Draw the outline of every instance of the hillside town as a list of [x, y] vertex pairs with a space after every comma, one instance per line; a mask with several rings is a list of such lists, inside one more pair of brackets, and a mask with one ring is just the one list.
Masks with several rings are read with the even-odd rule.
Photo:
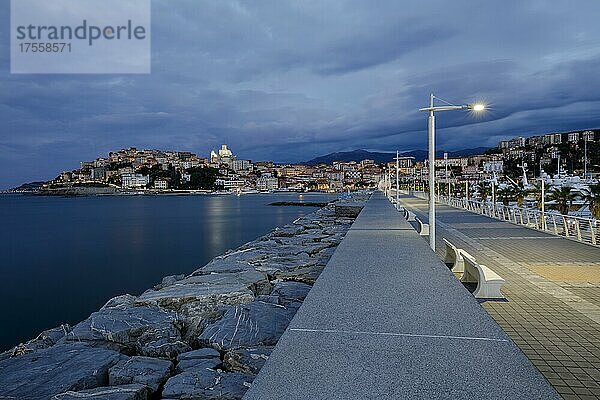
[[[334, 192], [376, 187], [386, 172], [396, 174], [396, 155], [389, 153], [389, 163], [377, 163], [371, 159], [343, 161], [334, 161], [330, 164], [282, 164], [271, 161], [253, 161], [239, 157], [224, 143], [219, 149], [211, 151], [207, 158], [190, 152], [151, 150], [132, 148], [115, 151], [92, 161], [83, 161], [77, 169], [63, 172], [54, 179], [43, 184], [41, 190], [46, 193], [69, 194], [74, 190], [74, 194], [103, 194], [219, 192], [236, 193], [287, 191], [323, 191]], [[500, 180], [520, 181], [541, 176], [561, 176], [569, 174], [584, 180], [596, 179], [600, 171], [600, 132], [589, 130], [580, 132], [552, 133], [538, 136], [520, 137], [501, 141], [497, 147], [489, 149], [482, 154], [459, 157], [448, 157], [447, 152], [436, 160], [436, 176], [439, 183], [448, 185], [466, 182], [476, 183], [493, 179]], [[400, 154], [397, 161], [402, 183], [417, 188], [426, 184], [428, 173], [427, 161]]]
[[365, 160], [358, 162], [335, 162], [331, 165], [277, 164], [271, 161], [254, 161], [238, 158], [224, 143], [219, 150], [213, 151], [205, 158], [189, 152], [183, 152], [152, 150], [142, 150], [131, 148], [109, 153], [108, 157], [99, 158], [93, 161], [82, 162], [79, 169], [64, 172], [43, 187], [49, 190], [84, 185], [97, 188], [101, 185], [124, 191], [145, 192], [209, 191], [242, 192], [270, 192], [279, 190], [292, 191], [337, 191], [370, 187], [375, 187], [380, 180], [383, 169], [372, 160]]

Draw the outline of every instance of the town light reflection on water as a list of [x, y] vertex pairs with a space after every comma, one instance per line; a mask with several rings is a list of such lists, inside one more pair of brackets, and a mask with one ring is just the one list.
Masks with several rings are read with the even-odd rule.
[[[126, 293], [137, 295], [161, 281], [164, 276], [191, 272], [207, 263], [214, 257], [267, 233], [273, 228], [289, 223], [306, 213], [313, 212], [313, 208], [268, 206], [272, 202], [298, 199], [297, 193], [286, 194], [181, 196], [120, 196], [73, 198], [26, 196], [0, 196], [0, 262], [0, 267], [6, 284], [0, 295], [0, 301], [14, 305], [5, 309], [0, 318], [0, 325], [13, 327], [0, 332], [0, 351], [35, 336], [45, 329], [52, 328], [63, 323], [76, 323], [98, 309], [111, 297]], [[322, 201], [336, 196], [305, 194], [305, 198], [311, 201]]]

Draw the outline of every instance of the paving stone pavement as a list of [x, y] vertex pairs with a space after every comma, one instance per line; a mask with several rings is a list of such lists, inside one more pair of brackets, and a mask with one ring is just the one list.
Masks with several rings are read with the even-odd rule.
[[[489, 313], [561, 395], [565, 399], [600, 399], [600, 249], [533, 230], [440, 204], [437, 209], [437, 224], [436, 251], [443, 259], [445, 248], [441, 239], [445, 238], [472, 254], [480, 264], [486, 265], [503, 277], [507, 281], [502, 290], [508, 301], [488, 301], [482, 303], [483, 308]], [[427, 201], [409, 196], [402, 196], [401, 202], [427, 222]]]

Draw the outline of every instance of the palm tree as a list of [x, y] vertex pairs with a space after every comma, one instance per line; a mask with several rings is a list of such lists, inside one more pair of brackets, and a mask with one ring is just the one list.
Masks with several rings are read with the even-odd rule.
[[530, 189], [525, 188], [522, 182], [517, 183], [519, 184], [514, 185], [511, 187], [512, 191], [512, 196], [516, 199], [518, 207], [522, 207], [524, 203], [525, 198], [534, 191]]
[[589, 189], [583, 191], [584, 200], [589, 206], [590, 211], [593, 217], [600, 220], [600, 183], [598, 184], [589, 185]]
[[478, 184], [478, 190], [479, 196], [483, 202], [486, 202], [487, 198], [491, 195], [491, 187], [489, 183], [485, 182], [482, 182]]
[[550, 200], [556, 201], [556, 207], [561, 214], [566, 215], [568, 214], [571, 205], [576, 196], [576, 194], [572, 192], [572, 188], [569, 186], [564, 186], [560, 187], [556, 187], [551, 190], [549, 194]]
[[513, 188], [507, 186], [502, 188], [498, 189], [497, 194], [498, 199], [506, 206], [508, 206], [510, 201], [514, 199], [515, 198], [515, 194]]
[[541, 210], [542, 200], [541, 186], [541, 182], [536, 182], [533, 188], [529, 190], [528, 194], [532, 195], [535, 199], [536, 207]]

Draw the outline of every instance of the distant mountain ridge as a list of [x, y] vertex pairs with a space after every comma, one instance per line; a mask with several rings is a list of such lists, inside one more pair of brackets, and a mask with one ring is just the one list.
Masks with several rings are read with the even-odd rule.
[[[306, 165], [330, 164], [336, 161], [340, 161], [347, 162], [354, 161], [358, 162], [367, 159], [373, 160], [377, 163], [384, 163], [393, 161], [396, 153], [378, 152], [373, 152], [361, 149], [350, 151], [332, 153], [317, 157], [305, 162]], [[449, 157], [462, 157], [480, 154], [484, 153], [489, 148], [485, 147], [478, 147], [475, 148], [447, 152]], [[418, 161], [422, 161], [428, 157], [427, 151], [423, 150], [415, 150], [400, 153], [401, 156], [410, 157], [414, 157]], [[436, 157], [442, 157], [445, 151], [441, 150], [436, 152]]]

